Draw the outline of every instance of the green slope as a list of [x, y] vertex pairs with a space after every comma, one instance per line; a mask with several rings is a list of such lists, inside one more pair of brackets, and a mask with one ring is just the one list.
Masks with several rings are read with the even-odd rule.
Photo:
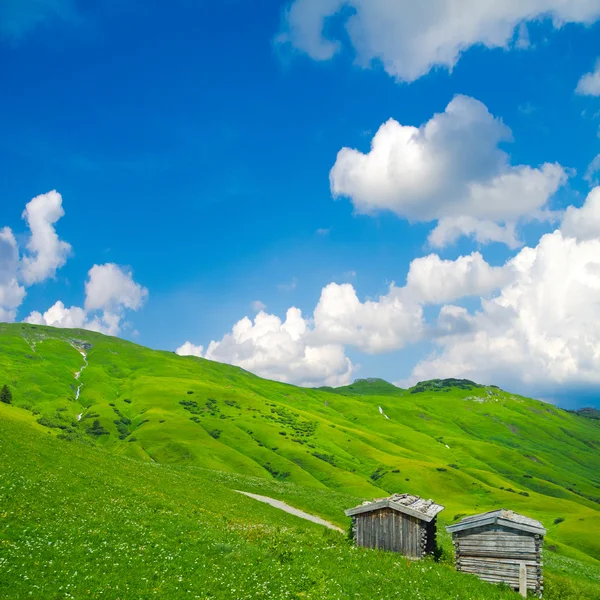
[[319, 390], [349, 396], [362, 396], [366, 395], [375, 396], [399, 396], [403, 395], [403, 390], [384, 380], [378, 378], [356, 379], [353, 384], [336, 388], [325, 387], [316, 388]]
[[[0, 489], [0, 598], [50, 600], [61, 598], [130, 599], [164, 598], [169, 599], [327, 599], [380, 597], [438, 599], [517, 598], [516, 594], [455, 572], [451, 566], [427, 561], [417, 568], [399, 555], [353, 549], [344, 536], [240, 495], [228, 487], [260, 487], [260, 482], [189, 467], [171, 467], [135, 461], [76, 443], [61, 442], [15, 412], [19, 409], [0, 405], [0, 440], [3, 450], [2, 482]], [[308, 502], [309, 492], [293, 484], [271, 482], [270, 493]], [[317, 495], [318, 501], [340, 506], [358, 499], [330, 492]]]
[[[45, 426], [45, 430], [64, 438], [90, 440], [112, 454], [165, 464], [201, 467], [252, 476], [261, 481], [284, 481], [322, 491], [335, 490], [361, 499], [406, 491], [435, 499], [447, 507], [442, 516], [448, 522], [462, 514], [507, 507], [539, 519], [548, 527], [547, 553], [584, 561], [593, 567], [600, 552], [600, 423], [562, 410], [545, 403], [512, 395], [493, 387], [429, 382], [405, 391], [380, 381], [359, 386], [362, 396], [323, 390], [308, 390], [263, 380], [238, 368], [166, 352], [153, 351], [128, 342], [85, 331], [70, 331], [16, 324], [0, 326], [0, 386], [7, 382], [13, 393], [13, 405], [26, 409]], [[87, 346], [88, 365], [77, 382], [73, 375], [85, 364], [77, 347]], [[343, 524], [346, 517], [323, 514]], [[75, 400], [78, 383], [83, 383], [79, 399]]]

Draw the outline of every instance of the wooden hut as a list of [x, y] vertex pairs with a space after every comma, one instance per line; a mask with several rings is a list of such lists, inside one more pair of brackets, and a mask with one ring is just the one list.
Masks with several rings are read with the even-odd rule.
[[465, 518], [446, 529], [452, 534], [455, 551], [457, 570], [474, 574], [483, 580], [494, 583], [505, 583], [525, 595], [528, 588], [541, 597], [543, 589], [542, 562], [542, 543], [546, 531], [540, 522], [505, 509], [502, 509]]
[[411, 558], [422, 559], [426, 553], [433, 553], [435, 547], [436, 515], [445, 508], [429, 500], [425, 500], [411, 494], [397, 494], [386, 498], [375, 500], [345, 511], [346, 516], [351, 516], [355, 543], [360, 547], [374, 548], [401, 553]]

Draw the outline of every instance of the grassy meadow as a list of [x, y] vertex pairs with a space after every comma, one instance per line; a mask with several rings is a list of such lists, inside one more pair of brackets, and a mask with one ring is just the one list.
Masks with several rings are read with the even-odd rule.
[[[495, 387], [433, 381], [405, 391], [375, 379], [336, 390], [309, 390], [264, 380], [235, 367], [158, 351], [94, 333], [15, 324], [0, 326], [0, 384], [11, 387], [12, 405], [0, 405], [0, 597], [15, 598], [510, 598], [516, 594], [453, 571], [450, 540], [440, 527], [441, 563], [411, 564], [398, 555], [354, 549], [343, 536], [237, 494], [236, 489], [268, 495], [348, 528], [343, 509], [394, 492], [409, 492], [432, 498], [447, 507], [440, 517], [442, 526], [466, 515], [504, 506], [542, 521], [548, 530], [545, 547], [545, 598], [600, 598], [600, 422], [536, 401], [507, 393]], [[89, 365], [74, 379], [84, 364], [82, 349]]]

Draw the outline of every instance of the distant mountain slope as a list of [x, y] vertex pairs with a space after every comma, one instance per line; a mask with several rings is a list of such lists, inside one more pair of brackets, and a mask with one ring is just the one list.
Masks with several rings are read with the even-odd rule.
[[578, 410], [568, 411], [583, 417], [595, 420], [600, 420], [600, 410], [596, 409], [592, 407], [583, 408]]
[[[456, 515], [506, 507], [539, 519], [549, 528], [548, 544], [563, 554], [589, 561], [600, 553], [600, 423], [568, 413], [549, 404], [474, 384], [430, 384], [387, 395], [351, 395], [299, 388], [262, 379], [235, 367], [148, 349], [128, 342], [81, 330], [64, 330], [18, 324], [0, 326], [0, 387], [6, 383], [12, 391], [14, 405], [30, 411], [46, 430], [66, 439], [80, 439], [103, 446], [108, 451], [145, 461], [197, 466], [338, 491], [367, 499], [405, 490], [433, 499], [447, 506], [442, 518], [452, 521]], [[390, 385], [379, 382], [358, 385], [359, 389], [390, 390]], [[88, 366], [82, 371], [84, 351]]]

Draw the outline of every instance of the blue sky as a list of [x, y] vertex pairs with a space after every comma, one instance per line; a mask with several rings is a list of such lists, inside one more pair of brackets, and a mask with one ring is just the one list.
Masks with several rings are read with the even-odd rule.
[[[445, 110], [456, 95], [478, 101], [512, 133], [489, 143], [513, 166], [561, 165], [566, 177], [544, 204], [545, 209], [581, 208], [594, 185], [593, 158], [600, 154], [600, 96], [575, 92], [581, 77], [593, 72], [600, 53], [600, 6], [581, 1], [582, 14], [574, 16], [558, 0], [538, 1], [540, 17], [549, 9], [565, 22], [558, 29], [549, 18], [530, 20], [511, 13], [508, 41], [502, 30], [481, 25], [481, 38], [460, 40], [461, 31], [440, 31], [442, 49], [452, 42], [468, 49], [432, 65], [426, 50], [405, 30], [406, 45], [377, 46], [377, 31], [361, 30], [362, 22], [412, 21], [414, 29], [431, 27], [405, 4], [380, 1], [365, 9], [362, 2], [325, 3], [315, 30], [311, 0], [297, 0], [289, 15], [290, 3], [206, 2], [138, 2], [44, 0], [40, 2], [9, 0], [0, 9], [0, 62], [3, 82], [0, 98], [0, 227], [10, 228], [22, 257], [41, 258], [26, 247], [34, 236], [21, 216], [29, 200], [55, 189], [61, 196], [64, 215], [52, 226], [72, 250], [34, 279], [19, 265], [15, 275], [26, 294], [18, 306], [7, 306], [5, 320], [28, 318], [61, 326], [69, 321], [43, 314], [57, 302], [87, 310], [84, 322], [155, 348], [174, 350], [188, 340], [202, 356], [214, 339], [212, 358], [240, 364], [263, 375], [306, 385], [343, 383], [355, 377], [376, 376], [399, 382], [436, 369], [413, 370], [440, 346], [438, 337], [402, 331], [389, 343], [352, 341], [371, 334], [379, 339], [389, 326], [366, 315], [361, 304], [387, 296], [391, 282], [404, 287], [411, 261], [434, 253], [447, 262], [480, 251], [488, 268], [500, 268], [526, 246], [536, 249], [543, 234], [561, 228], [562, 212], [550, 222], [524, 212], [515, 217], [520, 246], [475, 238], [468, 234], [435, 248], [427, 238], [446, 211], [400, 208], [408, 188], [393, 190], [392, 210], [381, 208], [386, 200], [370, 187], [360, 197], [355, 178], [340, 185], [345, 191], [334, 200], [329, 176], [343, 147], [368, 153], [377, 130], [391, 118], [403, 126], [420, 127]], [[571, 311], [580, 310], [581, 282], [574, 282], [573, 294], [563, 301], [563, 330], [538, 331], [520, 350], [532, 359], [531, 377], [499, 358], [497, 370], [465, 368], [473, 342], [441, 351], [440, 376], [469, 376], [564, 402], [574, 394], [592, 404], [600, 384], [591, 374], [600, 361], [600, 336], [579, 347], [575, 327], [590, 333], [587, 320], [568, 325]], [[306, 321], [308, 331], [281, 338], [277, 323], [265, 323], [270, 339], [224, 337], [242, 317], [255, 318], [254, 301], [265, 304], [265, 314], [284, 320], [289, 307], [301, 308], [304, 319], [311, 319], [325, 286], [351, 283], [361, 305], [339, 335], [340, 317], [326, 310], [329, 326]], [[481, 298], [495, 298], [509, 282], [476, 288], [485, 293], [445, 295], [441, 302], [402, 301], [405, 310], [422, 307], [424, 328], [435, 328], [442, 305], [462, 307], [471, 317], [480, 310]], [[540, 349], [540, 335], [567, 340], [557, 356]], [[324, 23], [324, 38], [338, 40], [339, 51], [332, 56], [314, 41]], [[454, 143], [432, 152], [465, 153], [467, 163], [478, 152]], [[564, 374], [548, 378], [550, 360], [576, 364]], [[443, 205], [445, 190], [462, 189], [463, 179], [436, 187], [435, 202]], [[596, 285], [585, 280], [587, 309], [600, 301]], [[107, 278], [91, 281], [92, 266], [119, 265], [119, 277], [114, 269], [94, 272]], [[331, 362], [331, 369], [316, 368], [305, 348], [318, 349], [317, 363]], [[476, 163], [464, 177], [486, 180]], [[595, 240], [574, 232], [570, 238], [589, 245]], [[538, 294], [552, 294], [552, 286], [543, 279]], [[118, 316], [118, 325], [110, 327], [105, 314]], [[598, 249], [593, 244], [579, 254], [587, 256]], [[415, 197], [422, 207], [426, 202], [420, 190]], [[497, 195], [484, 201], [502, 203]]]

